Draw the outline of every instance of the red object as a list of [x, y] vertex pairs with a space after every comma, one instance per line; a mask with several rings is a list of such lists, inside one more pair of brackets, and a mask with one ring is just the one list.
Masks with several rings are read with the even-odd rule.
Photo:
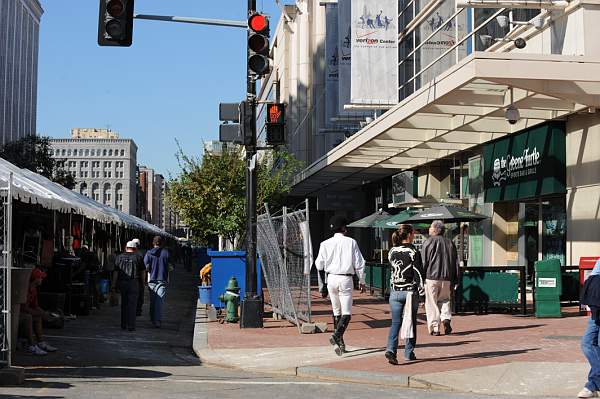
[[41, 270], [37, 268], [33, 268], [31, 274], [31, 276], [30, 280], [34, 280], [39, 278], [41, 279], [45, 278], [47, 274]]
[[268, 20], [264, 15], [258, 14], [254, 14], [250, 16], [248, 20], [248, 24], [249, 28], [255, 32], [262, 32], [267, 29], [269, 25]]
[[[591, 273], [594, 267], [600, 256], [594, 256], [590, 257], [580, 257], [579, 265], [579, 269], [580, 289], [583, 289], [584, 282]], [[587, 305], [580, 305], [580, 313], [590, 315], [590, 313], [587, 309]]]

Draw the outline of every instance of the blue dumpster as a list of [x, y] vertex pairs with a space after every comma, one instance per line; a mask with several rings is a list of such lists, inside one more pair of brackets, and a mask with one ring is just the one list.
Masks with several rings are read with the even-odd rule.
[[[243, 299], [246, 289], [245, 285], [246, 281], [246, 251], [213, 251], [209, 250], [208, 255], [211, 259], [212, 264], [211, 275], [211, 281], [212, 289], [210, 295], [210, 303], [216, 307], [220, 308], [225, 305], [219, 300], [219, 296], [224, 293], [229, 280], [232, 276], [236, 278], [240, 287], [240, 299]], [[257, 262], [257, 289], [258, 293], [262, 293], [261, 282], [261, 269], [260, 262]]]

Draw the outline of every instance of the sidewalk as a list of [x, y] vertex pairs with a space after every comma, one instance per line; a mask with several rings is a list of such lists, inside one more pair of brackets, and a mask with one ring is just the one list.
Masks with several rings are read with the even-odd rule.
[[[285, 320], [277, 321], [265, 319], [265, 328], [241, 330], [238, 324], [207, 323], [204, 305], [198, 305], [194, 336], [194, 350], [204, 363], [237, 368], [252, 371], [281, 373], [306, 377], [421, 388], [429, 388], [489, 394], [548, 396], [575, 396], [585, 382], [589, 367], [579, 348], [579, 341], [585, 327], [586, 317], [579, 315], [576, 307], [562, 309], [565, 317], [558, 319], [543, 319], [503, 314], [476, 315], [468, 314], [456, 316], [452, 323], [454, 331], [452, 335], [436, 337], [428, 335], [424, 321], [423, 309], [419, 310], [418, 342], [415, 354], [419, 360], [394, 366], [389, 364], [383, 356], [390, 322], [389, 304], [365, 294], [358, 294], [355, 298], [352, 321], [345, 337], [349, 352], [342, 357], [337, 357], [328, 341], [330, 333], [301, 335], [296, 327]], [[313, 320], [331, 323], [329, 302], [313, 294]], [[403, 355], [399, 349], [399, 360]]]

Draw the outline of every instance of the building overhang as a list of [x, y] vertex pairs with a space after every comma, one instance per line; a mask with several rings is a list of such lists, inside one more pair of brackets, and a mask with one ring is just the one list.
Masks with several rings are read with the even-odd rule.
[[[401, 171], [414, 168], [477, 146], [500, 137], [552, 120], [563, 118], [570, 114], [600, 107], [600, 59], [578, 56], [475, 52], [427, 84], [347, 140], [307, 167], [295, 177], [291, 195], [312, 196], [321, 191], [344, 191], [354, 189], [366, 183], [376, 181]], [[506, 108], [511, 105], [511, 96], [513, 105], [519, 110], [520, 118], [513, 125], [505, 117]]]

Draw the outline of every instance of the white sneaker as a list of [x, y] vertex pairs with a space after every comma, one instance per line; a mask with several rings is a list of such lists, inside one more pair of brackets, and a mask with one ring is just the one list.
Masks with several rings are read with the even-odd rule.
[[53, 352], [57, 351], [57, 349], [46, 342], [44, 341], [37, 343], [37, 345], [38, 347], [43, 350], [47, 352]]
[[584, 387], [578, 394], [578, 398], [593, 398], [598, 397], [598, 391], [592, 391], [590, 390], [586, 387]]
[[43, 350], [39, 347], [36, 345], [30, 345], [27, 350], [30, 353], [37, 356], [42, 356], [47, 355], [47, 352]]

